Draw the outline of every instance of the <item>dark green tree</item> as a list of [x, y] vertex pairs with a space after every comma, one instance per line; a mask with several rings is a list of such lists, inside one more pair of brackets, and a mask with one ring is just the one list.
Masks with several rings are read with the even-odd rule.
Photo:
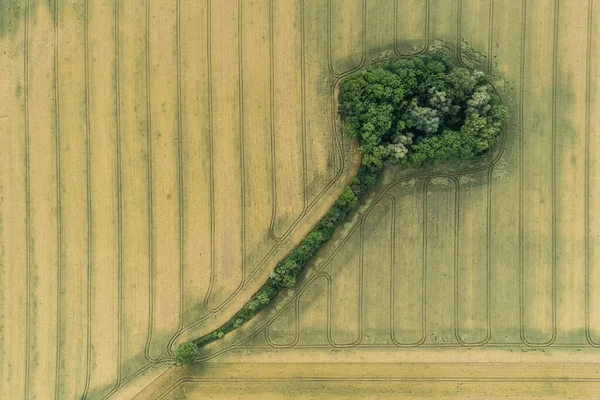
[[[443, 53], [432, 53], [420, 57], [388, 61], [347, 76], [340, 83], [339, 110], [347, 134], [358, 139], [363, 157], [362, 163], [371, 177], [362, 174], [370, 183], [387, 162], [402, 163], [414, 166], [430, 165], [443, 161], [463, 162], [471, 159], [489, 148], [493, 143], [507, 117], [506, 108], [501, 104], [488, 79], [481, 71], [474, 71], [456, 65], [450, 57]], [[355, 183], [352, 188], [359, 194], [364, 193], [366, 185]]]

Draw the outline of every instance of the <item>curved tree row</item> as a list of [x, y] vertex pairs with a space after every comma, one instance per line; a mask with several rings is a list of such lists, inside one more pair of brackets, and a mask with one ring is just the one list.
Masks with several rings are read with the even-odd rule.
[[440, 51], [407, 59], [396, 59], [368, 67], [346, 77], [339, 84], [339, 113], [347, 135], [358, 140], [362, 157], [361, 166], [351, 185], [343, 188], [341, 195], [316, 226], [285, 258], [277, 263], [268, 280], [233, 317], [217, 329], [193, 341], [180, 345], [174, 354], [177, 362], [190, 363], [199, 354], [198, 348], [217, 340], [242, 325], [263, 309], [284, 289], [294, 286], [298, 275], [323, 245], [330, 239], [338, 225], [345, 221], [346, 215], [357, 207], [359, 200], [375, 185], [386, 165], [398, 164], [417, 167], [436, 164], [442, 161], [461, 162], [467, 161], [486, 151], [493, 143], [507, 117], [507, 109], [502, 105], [489, 80], [481, 71], [473, 71], [457, 66], [449, 56]]

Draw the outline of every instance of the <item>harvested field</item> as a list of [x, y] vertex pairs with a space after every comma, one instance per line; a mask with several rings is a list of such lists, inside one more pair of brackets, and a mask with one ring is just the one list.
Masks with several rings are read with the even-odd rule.
[[[600, 121], [593, 112], [600, 107], [599, 0], [417, 0], [220, 1], [28, 0], [2, 2], [0, 9], [0, 175], [0, 394], [8, 399], [251, 398], [318, 397], [435, 398], [597, 398], [600, 336]], [[274, 306], [225, 338], [202, 349], [201, 362], [191, 368], [171, 367], [175, 345], [213, 330], [233, 315], [267, 278], [276, 262], [304, 237], [357, 170], [357, 150], [341, 133], [335, 109], [335, 88], [341, 77], [379, 59], [419, 53], [443, 47], [462, 63], [489, 73], [511, 114], [502, 141], [488, 158], [464, 170], [428, 171], [388, 170], [372, 194], [319, 254], [296, 288], [282, 293]]]

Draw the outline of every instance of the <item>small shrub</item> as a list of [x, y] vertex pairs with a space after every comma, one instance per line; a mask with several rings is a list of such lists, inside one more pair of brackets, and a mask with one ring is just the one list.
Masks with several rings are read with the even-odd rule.
[[185, 364], [189, 364], [193, 363], [195, 358], [200, 355], [197, 345], [191, 342], [186, 342], [179, 345], [175, 352], [175, 359], [178, 363]]

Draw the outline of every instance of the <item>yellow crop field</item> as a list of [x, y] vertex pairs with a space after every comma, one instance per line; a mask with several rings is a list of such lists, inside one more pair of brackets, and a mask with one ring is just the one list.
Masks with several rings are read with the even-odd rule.
[[[0, 232], [0, 399], [267, 399], [296, 398], [459, 399], [600, 398], [600, 155], [600, 41], [600, 0], [9, 0], [0, 3]], [[483, 159], [465, 168], [424, 169], [388, 168], [378, 184], [303, 273], [296, 287], [283, 291], [271, 306], [235, 331], [206, 346], [194, 366], [174, 366], [173, 352], [178, 344], [210, 332], [231, 318], [268, 278], [274, 267], [312, 228], [358, 171], [359, 153], [356, 144], [343, 136], [336, 108], [338, 83], [342, 77], [380, 60], [426, 53], [442, 48], [464, 65], [489, 73], [510, 114], [500, 143]]]

